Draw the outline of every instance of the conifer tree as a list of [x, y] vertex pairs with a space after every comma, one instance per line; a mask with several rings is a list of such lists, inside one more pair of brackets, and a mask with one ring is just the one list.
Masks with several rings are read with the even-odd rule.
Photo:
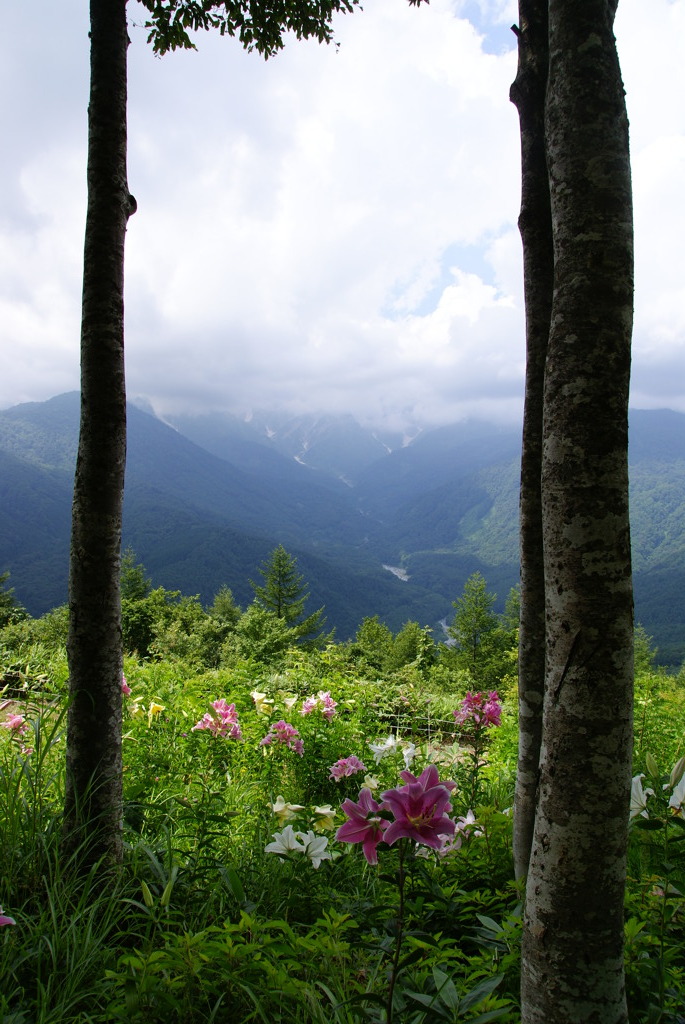
[[304, 579], [297, 571], [295, 558], [288, 553], [283, 546], [278, 545], [259, 569], [265, 585], [258, 585], [253, 581], [249, 581], [255, 592], [257, 602], [264, 608], [289, 624], [297, 620], [302, 614], [305, 603], [309, 595]]
[[121, 563], [120, 581], [121, 595], [122, 600], [139, 601], [148, 596], [152, 589], [152, 580], [148, 577], [143, 563], [136, 563], [136, 557], [133, 548], [129, 547], [123, 552]]
[[208, 609], [208, 614], [212, 617], [234, 629], [241, 616], [241, 609], [236, 603], [231, 589], [224, 583], [215, 595], [212, 605]]
[[468, 670], [476, 679], [479, 675], [479, 665], [487, 655], [489, 637], [497, 627], [499, 622], [497, 615], [492, 611], [497, 596], [488, 591], [486, 581], [480, 572], [475, 572], [467, 580], [461, 597], [454, 601], [455, 616], [447, 631], [454, 641], [461, 656], [460, 665]]
[[250, 581], [255, 592], [256, 602], [265, 610], [273, 614], [291, 628], [294, 639], [312, 638], [321, 633], [324, 625], [323, 608], [302, 619], [309, 592], [303, 577], [297, 572], [297, 560], [287, 552], [281, 544], [271, 554], [259, 570], [264, 580], [263, 586]]

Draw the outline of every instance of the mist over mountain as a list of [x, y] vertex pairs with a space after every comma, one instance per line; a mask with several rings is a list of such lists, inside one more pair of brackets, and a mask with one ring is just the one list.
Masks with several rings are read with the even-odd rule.
[[[520, 429], [471, 420], [406, 436], [369, 430], [350, 416], [289, 416], [261, 412], [248, 418], [229, 415], [178, 416], [165, 422], [130, 404], [124, 536], [157, 585], [199, 596], [207, 604], [225, 583], [244, 607], [254, 597], [249, 582], [277, 543], [294, 555], [310, 589], [309, 611], [325, 605], [328, 628], [335, 627], [340, 639], [353, 635], [363, 616], [377, 614], [396, 631], [410, 618], [433, 627], [437, 636], [471, 572], [481, 570], [502, 608], [510, 588], [518, 582], [517, 513]], [[17, 597], [36, 616], [66, 600], [71, 496], [79, 417], [78, 393], [69, 393], [42, 403], [23, 404], [0, 413], [0, 571], [9, 569]], [[636, 615], [659, 646], [664, 664], [679, 664], [685, 655], [685, 415], [663, 410], [631, 413], [630, 467]]]

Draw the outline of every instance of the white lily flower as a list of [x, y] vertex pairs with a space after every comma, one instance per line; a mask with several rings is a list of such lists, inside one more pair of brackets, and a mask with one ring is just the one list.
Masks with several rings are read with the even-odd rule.
[[286, 821], [295, 816], [296, 813], [304, 809], [303, 805], [296, 805], [286, 802], [282, 795], [278, 795], [275, 803], [271, 805], [273, 813], [277, 816], [280, 825], [284, 825]]
[[387, 756], [395, 753], [398, 747], [398, 741], [397, 737], [391, 734], [387, 738], [383, 743], [367, 743], [373, 754], [376, 764], [379, 764], [382, 759]]
[[651, 788], [643, 789], [642, 779], [646, 776], [642, 773], [633, 777], [631, 787], [630, 814], [631, 819], [639, 815], [648, 818], [649, 814], [647, 808], [647, 797], [655, 794]]
[[683, 775], [678, 783], [674, 788], [669, 803], [669, 807], [673, 809], [674, 815], [685, 818], [685, 775]]
[[412, 763], [416, 755], [416, 745], [412, 743], [407, 743], [404, 747], [402, 753], [403, 758], [406, 770], [410, 769]]
[[285, 856], [291, 851], [305, 852], [305, 846], [298, 840], [302, 833], [294, 833], [292, 825], [287, 825], [282, 832], [273, 834], [274, 842], [268, 844], [265, 848], [265, 852], [276, 854], [280, 856]]
[[373, 792], [379, 788], [380, 782], [378, 778], [370, 774], [366, 774], [362, 784], [362, 788], [366, 788]]
[[331, 853], [326, 850], [328, 843], [328, 839], [322, 836], [318, 836], [310, 829], [306, 834], [301, 832], [297, 834], [305, 844], [305, 854], [311, 862], [313, 867], [317, 869], [323, 860], [332, 859]]
[[266, 694], [256, 690], [255, 690], [250, 693], [254, 703], [256, 711], [261, 714], [270, 715], [274, 700], [267, 697]]
[[314, 830], [319, 832], [335, 828], [334, 820], [337, 813], [329, 803], [328, 805], [317, 806], [313, 809], [317, 819], [314, 824]]

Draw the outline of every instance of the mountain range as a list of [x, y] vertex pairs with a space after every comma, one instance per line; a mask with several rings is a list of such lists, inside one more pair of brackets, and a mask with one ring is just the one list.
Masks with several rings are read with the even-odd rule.
[[[328, 628], [335, 627], [339, 640], [352, 636], [363, 617], [376, 614], [395, 631], [411, 618], [433, 628], [438, 639], [468, 576], [479, 569], [502, 607], [511, 587], [519, 580], [517, 523], [520, 429], [472, 420], [406, 435], [369, 429], [349, 416], [291, 416], [260, 411], [248, 417], [218, 414], [176, 416], [163, 421], [144, 409], [129, 404], [127, 473], [124, 509], [124, 545], [132, 547], [156, 585], [199, 596], [206, 605], [224, 583], [244, 608], [254, 597], [249, 580], [259, 580], [259, 567], [279, 542], [294, 556], [310, 590], [309, 612], [324, 605]], [[0, 412], [0, 572], [9, 569], [16, 596], [34, 616], [66, 601], [71, 497], [79, 421], [79, 394], [69, 393], [41, 403], [22, 404]], [[660, 662], [679, 666], [685, 655], [685, 415], [666, 410], [632, 412], [630, 427], [631, 508], [637, 618], [658, 645]]]

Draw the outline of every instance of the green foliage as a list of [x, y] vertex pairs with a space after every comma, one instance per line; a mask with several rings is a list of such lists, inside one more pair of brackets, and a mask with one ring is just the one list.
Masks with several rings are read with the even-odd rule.
[[0, 629], [0, 695], [7, 696], [46, 694], [65, 691], [68, 675], [66, 644], [68, 629], [68, 606], [62, 606], [38, 619], [24, 618]]
[[23, 620], [28, 615], [23, 607], [17, 600], [14, 594], [14, 590], [6, 585], [10, 575], [9, 572], [0, 573], [0, 629], [7, 625]]
[[657, 751], [664, 762], [675, 763], [685, 752], [685, 677], [681, 675], [677, 677], [670, 676], [659, 670], [641, 671], [635, 678], [634, 724], [635, 735], [633, 757], [634, 772], [645, 771], [647, 753]]
[[149, 595], [152, 589], [152, 580], [147, 576], [144, 566], [140, 563], [136, 563], [134, 550], [129, 546], [124, 551], [121, 558], [120, 585], [122, 601], [134, 602], [141, 601]]
[[225, 587], [219, 591], [209, 612], [203, 609], [198, 596], [189, 597], [161, 588], [152, 589], [152, 583], [142, 564], [136, 564], [134, 552], [129, 547], [122, 556], [121, 581], [122, 605], [122, 636], [125, 653], [184, 662], [198, 670], [218, 667], [221, 661], [222, 645], [240, 617], [240, 612], [234, 602], [230, 589]]
[[150, 591], [141, 598], [122, 598], [122, 639], [124, 651], [129, 654], [135, 653], [144, 658], [151, 654], [153, 643], [157, 635], [170, 625], [174, 617], [174, 608], [182, 599], [179, 591], [168, 591], [161, 587]]
[[0, 631], [0, 637], [5, 645], [18, 651], [24, 651], [33, 645], [40, 645], [53, 654], [63, 650], [66, 646], [68, 631], [68, 605], [63, 605], [36, 619], [27, 617], [8, 625]]
[[309, 595], [303, 577], [297, 572], [295, 559], [287, 553], [283, 546], [279, 544], [259, 570], [265, 584], [261, 586], [251, 581], [257, 604], [289, 624], [293, 623], [302, 616], [305, 603]]
[[328, 43], [333, 39], [331, 21], [334, 12], [352, 12], [359, 0], [320, 0], [316, 4], [305, 0], [282, 0], [275, 4], [265, 4], [257, 0], [141, 0], [152, 17], [145, 25], [150, 30], [148, 38], [155, 52], [162, 53], [179, 48], [195, 48], [188, 31], [217, 29], [221, 35], [237, 36], [242, 46], [249, 51], [255, 49], [266, 58], [283, 49], [285, 33], [292, 32], [298, 39], [311, 38]]
[[231, 624], [210, 615], [203, 610], [198, 597], [182, 597], [177, 603], [167, 604], [164, 616], [154, 624], [154, 637], [149, 649], [151, 654], [163, 660], [181, 661], [197, 670], [219, 667], [224, 643], [231, 630]]
[[[457, 745], [453, 712], [473, 683], [470, 674], [440, 661], [421, 667], [420, 657], [390, 669], [393, 648], [400, 635], [408, 658], [431, 636], [412, 622], [395, 637], [372, 618], [359, 628], [362, 636], [385, 639], [385, 668], [372, 668], [357, 644], [334, 644], [310, 651], [294, 643], [283, 620], [254, 603], [234, 626], [219, 615], [204, 612], [198, 600], [161, 591], [153, 643], [168, 646], [146, 661], [127, 656], [124, 670], [132, 692], [124, 700], [124, 781], [126, 861], [119, 877], [103, 888], [95, 875], [80, 884], [59, 866], [58, 845], [64, 786], [64, 696], [57, 686], [39, 683], [40, 664], [34, 660], [12, 705], [30, 724], [22, 736], [0, 727], [0, 902], [18, 925], [0, 929], [0, 1012], [5, 1019], [44, 1024], [64, 1020], [182, 1022], [257, 1020], [358, 1024], [387, 1018], [389, 976], [393, 973], [392, 1014], [396, 1024], [478, 1019], [517, 1023], [521, 891], [513, 880], [511, 807], [516, 754], [515, 660], [497, 687], [505, 698], [502, 726], [485, 729], [477, 749], [466, 734]], [[626, 911], [626, 958], [631, 1024], [651, 1024], [658, 1008], [663, 1024], [675, 1024], [685, 989], [682, 949], [685, 944], [683, 826], [666, 807], [674, 788], [651, 758], [649, 742], [669, 766], [685, 734], [683, 681], [651, 670], [638, 676], [636, 692], [636, 763], [650, 789], [650, 824], [633, 826]], [[426, 849], [407, 858], [401, 943], [398, 938], [398, 847], [380, 849], [379, 868], [368, 867], [359, 849], [334, 840], [343, 798], [356, 799], [363, 775], [376, 776], [379, 792], [398, 784], [407, 757], [415, 773], [431, 761], [458, 785], [452, 797], [452, 816], [470, 819], [460, 846], [440, 855]], [[302, 852], [279, 857], [264, 849], [286, 825], [327, 838], [332, 857], [315, 868]], [[243, 734], [233, 739], [195, 728], [219, 697], [233, 705]], [[219, 668], [207, 665], [200, 644], [206, 623], [226, 629]], [[304, 746], [302, 756], [284, 745], [260, 743], [280, 719], [295, 727]], [[335, 782], [330, 767], [353, 753], [363, 761], [366, 771]], [[29, 620], [1, 631], [25, 643], [31, 629], [50, 632], [45, 622]], [[330, 721], [323, 715], [325, 693], [337, 703]], [[6, 650], [6, 662], [18, 659], [18, 648]], [[369, 745], [388, 748], [378, 759]], [[333, 827], [322, 826], [328, 805]], [[471, 779], [477, 753], [478, 786]], [[41, 693], [60, 694], [46, 704]]]
[[493, 610], [497, 596], [488, 591], [486, 581], [480, 573], [476, 571], [466, 582], [462, 596], [452, 603], [455, 609], [454, 620], [447, 630], [454, 643], [452, 647], [442, 647], [441, 658], [447, 665], [468, 672], [474, 688], [495, 689], [505, 676], [516, 670], [512, 657], [518, 642], [518, 604], [519, 598], [516, 588], [511, 592], [503, 615], [499, 616]]
[[437, 651], [429, 627], [421, 627], [417, 621], [407, 621], [396, 635], [380, 620], [378, 616], [364, 618], [357, 631], [355, 638], [349, 645], [350, 657], [363, 660], [364, 667], [371, 671], [386, 673], [397, 672], [407, 666], [412, 665], [421, 673], [426, 673], [436, 661]]
[[208, 609], [208, 614], [213, 618], [231, 627], [235, 627], [240, 618], [241, 610], [235, 602], [231, 589], [224, 584], [216, 594], [212, 604]]
[[658, 650], [653, 645], [653, 638], [649, 636], [644, 628], [641, 624], [636, 624], [634, 631], [634, 669], [636, 676], [647, 673], [654, 669]]
[[504, 611], [500, 618], [500, 622], [503, 628], [513, 635], [517, 636], [520, 622], [521, 596], [521, 589], [520, 584], [511, 588], [506, 601]]
[[634, 780], [631, 804], [631, 842], [629, 852], [629, 880], [626, 929], [626, 971], [632, 1020], [677, 1021], [677, 1013], [682, 1007], [685, 966], [682, 955], [685, 939], [685, 758], [679, 759], [668, 772], [663, 774], [654, 756], [648, 751], [645, 756], [646, 775]]
[[391, 631], [385, 624], [380, 622], [378, 615], [364, 618], [358, 628], [354, 642], [351, 646], [351, 653], [353, 657], [362, 657], [366, 666], [370, 669], [381, 672], [384, 668], [392, 651], [393, 636]]
[[161, 587], [153, 589], [142, 565], [136, 564], [133, 552], [129, 548], [122, 559], [122, 629], [124, 650], [128, 653], [185, 663], [197, 671], [251, 659], [262, 664], [278, 664], [291, 646], [300, 645], [306, 647], [325, 642], [320, 630], [323, 623], [322, 610], [302, 619], [307, 593], [292, 557], [280, 546], [261, 570], [265, 580], [264, 587], [255, 586], [256, 600], [242, 615], [228, 586], [221, 587], [207, 612], [203, 609], [198, 596], [188, 597]]
[[455, 610], [454, 620], [447, 630], [454, 642], [464, 665], [476, 678], [491, 636], [498, 624], [498, 619], [492, 610], [496, 600], [496, 595], [489, 593], [485, 579], [479, 571], [469, 577], [465, 584], [462, 596], [452, 603]]
[[236, 624], [235, 630], [231, 632], [223, 646], [222, 653], [222, 662], [229, 665], [238, 662], [251, 659], [262, 664], [276, 664], [282, 660], [294, 640], [293, 632], [284, 620], [255, 602], [245, 611]]

